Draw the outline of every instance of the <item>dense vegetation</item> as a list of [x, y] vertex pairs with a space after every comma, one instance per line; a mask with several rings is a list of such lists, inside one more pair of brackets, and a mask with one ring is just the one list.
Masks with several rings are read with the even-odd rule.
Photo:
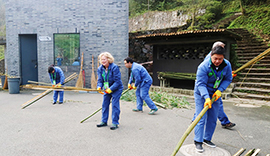
[[[238, 12], [242, 12], [243, 15], [234, 20], [228, 28], [245, 28], [257, 34], [266, 35], [269, 39], [270, 33], [270, 27], [269, 23], [270, 17], [270, 0], [130, 0], [129, 6], [130, 10], [130, 18], [144, 13], [150, 11], [160, 11], [175, 10], [189, 14], [190, 16], [189, 26], [188, 29], [209, 29], [213, 28], [213, 25], [225, 18], [229, 17]], [[206, 12], [200, 15], [199, 10], [203, 10]]]

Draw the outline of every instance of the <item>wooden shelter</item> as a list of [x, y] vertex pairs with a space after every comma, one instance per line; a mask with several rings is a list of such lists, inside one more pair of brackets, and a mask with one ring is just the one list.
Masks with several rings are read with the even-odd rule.
[[178, 88], [182, 88], [193, 89], [194, 83], [195, 78], [191, 79], [183, 77], [178, 79], [170, 77], [158, 77], [158, 72], [167, 72], [179, 74], [180, 73], [184, 73], [191, 76], [195, 74], [198, 66], [203, 60], [205, 57], [211, 50], [213, 43], [217, 41], [221, 41], [226, 44], [226, 59], [230, 60], [230, 54], [231, 44], [235, 44], [237, 40], [241, 40], [242, 36], [233, 32], [228, 29], [216, 29], [214, 30], [203, 30], [187, 31], [168, 33], [158, 33], [154, 34], [142, 35], [135, 37], [138, 39], [143, 39], [146, 43], [153, 46], [153, 85], [169, 86]]

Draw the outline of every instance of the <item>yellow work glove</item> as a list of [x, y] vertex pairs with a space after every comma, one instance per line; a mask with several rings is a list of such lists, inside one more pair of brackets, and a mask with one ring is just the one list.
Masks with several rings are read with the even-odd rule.
[[132, 87], [135, 91], [136, 89], [136, 88], [134, 84], [133, 83]]
[[128, 87], [131, 91], [133, 89], [131, 85], [132, 84], [128, 84]]
[[55, 86], [57, 87], [61, 87], [62, 85], [60, 83]]
[[218, 90], [213, 94], [212, 98], [216, 97], [214, 98], [216, 98], [215, 101], [217, 101], [221, 96], [221, 92], [222, 91]]
[[104, 95], [104, 92], [101, 91], [101, 87], [99, 87], [97, 88], [98, 92], [99, 93], [103, 95]]
[[210, 110], [212, 107], [211, 101], [210, 98], [207, 98], [205, 101], [204, 106], [205, 108], [208, 104]]
[[105, 91], [105, 93], [110, 94], [112, 93], [111, 89], [109, 88], [108, 87]]

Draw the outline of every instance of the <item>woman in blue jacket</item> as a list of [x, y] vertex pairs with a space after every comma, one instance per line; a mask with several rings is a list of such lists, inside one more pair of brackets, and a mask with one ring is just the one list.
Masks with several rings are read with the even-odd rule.
[[[194, 93], [196, 107], [195, 112], [196, 117], [203, 109], [206, 105], [210, 106], [208, 110], [195, 127], [195, 135], [194, 140], [196, 151], [203, 152], [202, 143], [203, 143], [211, 147], [216, 147], [216, 145], [211, 142], [212, 137], [215, 130], [219, 109], [220, 104], [222, 101], [221, 97], [221, 93], [228, 87], [232, 80], [232, 71], [230, 62], [224, 58], [225, 54], [225, 50], [222, 46], [218, 46], [213, 48], [211, 53], [211, 57], [210, 57], [202, 62], [197, 69], [195, 86]], [[212, 105], [209, 97], [216, 98], [215, 102]]]
[[103, 95], [102, 112], [102, 118], [101, 123], [96, 126], [99, 127], [107, 126], [107, 122], [109, 113], [109, 108], [110, 102], [112, 99], [112, 125], [109, 129], [113, 130], [117, 129], [119, 124], [120, 106], [119, 102], [123, 89], [123, 85], [121, 79], [121, 74], [118, 66], [117, 65], [113, 63], [114, 59], [112, 55], [108, 52], [103, 52], [98, 57], [101, 64], [98, 69], [98, 76], [97, 89], [100, 90], [103, 88], [105, 90], [105, 94]]
[[[54, 67], [56, 66], [52, 65], [48, 67], [48, 71], [50, 79], [50, 80], [53, 86], [57, 86], [60, 87], [62, 87], [60, 86], [64, 84], [65, 77], [63, 71], [58, 67]], [[59, 104], [62, 104], [63, 102], [64, 91], [54, 91], [53, 96], [53, 104], [56, 104], [58, 98], [58, 94], [60, 95], [59, 100]]]

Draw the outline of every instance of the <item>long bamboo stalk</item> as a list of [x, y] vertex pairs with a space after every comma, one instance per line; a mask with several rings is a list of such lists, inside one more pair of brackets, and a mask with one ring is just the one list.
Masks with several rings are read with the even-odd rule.
[[[102, 107], [100, 108], [90, 115], [81, 121], [80, 123], [82, 123], [94, 115], [101, 110], [102, 110]], [[126, 89], [126, 90], [122, 92], [121, 96], [128, 92], [130, 89]]]
[[28, 83], [37, 84], [48, 85], [52, 85], [49, 83], [39, 82], [28, 80]]
[[85, 118], [85, 119], [80, 122], [81, 123], [82, 123], [97, 113], [101, 110], [102, 110], [102, 107], [100, 108], [93, 113], [89, 116]]
[[[23, 106], [22, 109], [23, 109], [31, 105], [42, 98], [47, 95], [53, 91], [52, 89], [49, 89], [45, 91], [32, 99], [21, 105]], [[67, 83], [78, 76], [76, 75], [78, 74], [74, 73], [73, 74], [66, 78], [64, 84]]]
[[[192, 123], [185, 132], [178, 143], [171, 156], [175, 156], [179, 150], [186, 138], [194, 128], [206, 112], [209, 108], [208, 104], [207, 106], [204, 107], [204, 108]], [[212, 98], [211, 103], [212, 105], [215, 100], [215, 98], [216, 97]]]
[[35, 85], [31, 85], [27, 84], [29, 85], [24, 85], [23, 88], [31, 88], [29, 89], [38, 88], [42, 88], [47, 89], [58, 90], [60, 89], [68, 91], [100, 91], [96, 89], [82, 88], [72, 87], [66, 86], [60, 87], [44, 86]]
[[254, 153], [255, 149], [252, 149], [248, 151], [244, 156], [250, 156]]
[[269, 48], [262, 53], [257, 56], [243, 65], [241, 67], [234, 71], [234, 75], [235, 74], [247, 67], [254, 63], [258, 62], [256, 61], [258, 60], [262, 57], [268, 55], [270, 52], [270, 48]]
[[46, 91], [42, 93], [30, 100], [23, 104], [21, 105], [23, 106], [22, 109], [23, 109], [29, 106], [39, 100], [53, 91], [54, 90], [49, 89], [47, 90]]
[[252, 155], [250, 156], [256, 156], [260, 151], [260, 149], [256, 149]]
[[241, 148], [238, 152], [233, 155], [234, 156], [239, 156], [247, 149]]

